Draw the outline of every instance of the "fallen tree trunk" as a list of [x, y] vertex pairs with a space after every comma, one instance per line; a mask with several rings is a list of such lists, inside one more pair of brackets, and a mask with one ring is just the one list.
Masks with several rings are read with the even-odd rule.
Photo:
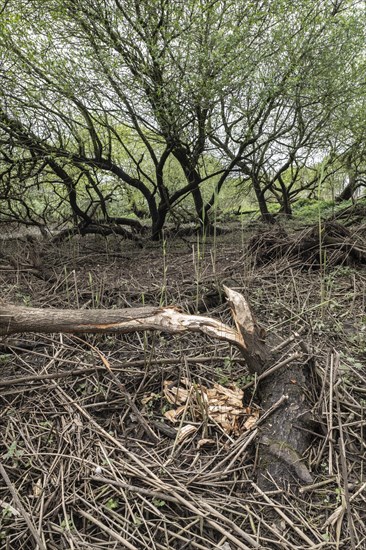
[[52, 333], [56, 332], [71, 333], [127, 333], [151, 330], [160, 330], [171, 333], [190, 332], [200, 332], [218, 339], [225, 340], [239, 347], [243, 347], [244, 343], [240, 334], [230, 327], [212, 318], [185, 314], [173, 307], [148, 307], [108, 310], [43, 309], [18, 306], [2, 303], [0, 307], [0, 336], [23, 332], [31, 332]]
[[304, 389], [309, 385], [309, 375], [306, 361], [299, 361], [301, 354], [289, 358], [281, 363], [279, 356], [271, 351], [265, 341], [265, 331], [257, 325], [252, 315], [248, 304], [242, 295], [225, 287], [235, 323], [235, 329], [212, 318], [196, 315], [188, 315], [172, 307], [146, 307], [115, 310], [71, 310], [30, 308], [4, 303], [0, 304], [0, 336], [23, 332], [33, 332], [50, 333], [54, 332], [77, 333], [122, 333], [139, 332], [147, 330], [159, 330], [171, 333], [192, 332], [200, 332], [211, 337], [226, 341], [238, 347], [245, 358], [249, 371], [257, 376], [261, 409], [270, 417], [263, 423], [258, 440], [259, 450], [259, 479], [262, 487], [273, 487], [273, 483], [282, 485], [292, 481], [307, 483], [312, 481], [311, 475], [301, 460], [303, 453], [310, 443], [309, 430], [309, 407]]
[[236, 326], [243, 338], [245, 346], [242, 350], [250, 372], [258, 377], [258, 385], [260, 404], [265, 414], [273, 411], [261, 430], [258, 442], [259, 448], [259, 464], [258, 468], [259, 478], [259, 483], [262, 488], [273, 488], [273, 484], [283, 485], [294, 480], [304, 483], [312, 483], [312, 477], [308, 469], [302, 461], [302, 456], [311, 442], [309, 429], [312, 425], [310, 414], [310, 406], [307, 399], [306, 390], [310, 382], [310, 373], [308, 368], [307, 361], [299, 361], [301, 354], [289, 357], [287, 361], [281, 361], [278, 352], [272, 352], [265, 341], [265, 331], [255, 322], [248, 304], [243, 296], [229, 289], [225, 288], [231, 307]]

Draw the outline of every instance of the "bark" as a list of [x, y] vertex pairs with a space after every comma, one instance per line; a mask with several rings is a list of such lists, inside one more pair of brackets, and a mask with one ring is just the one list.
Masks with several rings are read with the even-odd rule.
[[157, 211], [157, 215], [152, 218], [151, 239], [154, 241], [158, 241], [162, 239], [163, 235], [163, 229], [165, 224], [166, 218], [168, 211], [168, 206], [160, 205]]
[[183, 191], [191, 193], [194, 203], [200, 230], [204, 233], [210, 231], [210, 225], [209, 210], [206, 211], [200, 187], [202, 183], [202, 179], [197, 168], [198, 156], [198, 152], [197, 150], [193, 160], [188, 153], [186, 148], [179, 146], [174, 149], [173, 154], [180, 164], [185, 175], [188, 185], [179, 192], [174, 194], [171, 200], [174, 203], [179, 197]]
[[274, 216], [269, 212], [266, 199], [265, 201], [264, 193], [262, 192], [260, 183], [258, 179], [255, 175], [252, 175], [253, 188], [255, 192], [261, 214], [261, 219], [266, 223], [274, 223]]
[[237, 329], [243, 337], [244, 345], [242, 352], [251, 373], [257, 376], [260, 401], [264, 414], [273, 411], [268, 420], [263, 424], [258, 441], [259, 451], [258, 477], [260, 486], [266, 489], [273, 489], [273, 482], [281, 486], [293, 481], [309, 483], [313, 480], [306, 466], [301, 461], [302, 456], [308, 446], [311, 442], [310, 431], [312, 424], [310, 417], [310, 405], [307, 399], [306, 389], [310, 383], [310, 371], [307, 362], [293, 360], [287, 362], [283, 361], [283, 366], [273, 370], [274, 365], [280, 364], [280, 358], [270, 350], [265, 341], [265, 332], [255, 321], [250, 310], [249, 306], [243, 296], [225, 287], [226, 293], [230, 301], [233, 315]]
[[233, 344], [239, 348], [245, 359], [251, 373], [256, 375], [259, 386], [259, 398], [264, 413], [270, 417], [263, 423], [258, 440], [259, 454], [258, 477], [262, 488], [273, 487], [272, 477], [276, 484], [282, 485], [291, 481], [310, 483], [312, 478], [301, 458], [310, 441], [309, 430], [310, 424], [308, 412], [310, 408], [307, 399], [305, 388], [309, 386], [310, 376], [306, 362], [300, 362], [291, 357], [279, 364], [279, 357], [272, 353], [265, 341], [265, 331], [255, 322], [248, 304], [242, 295], [230, 289], [224, 288], [229, 301], [236, 329], [208, 317], [184, 314], [174, 307], [147, 307], [113, 310], [70, 310], [29, 308], [4, 303], [0, 304], [0, 336], [23, 332], [36, 332], [47, 333], [56, 332], [79, 333], [118, 333], [139, 332], [147, 330], [159, 330], [171, 333], [198, 332]]
[[282, 189], [282, 197], [281, 195], [282, 202], [280, 212], [286, 216], [286, 217], [291, 218], [292, 216], [292, 209], [291, 204], [290, 195], [288, 191], [285, 186]]
[[99, 235], [104, 236], [115, 235], [119, 235], [126, 239], [134, 241], [138, 244], [141, 244], [139, 236], [125, 228], [119, 225], [104, 223], [92, 223], [89, 225], [85, 225], [81, 223], [75, 227], [62, 230], [55, 235], [52, 240], [53, 243], [58, 243], [63, 241], [76, 235]]
[[147, 330], [160, 330], [171, 333], [192, 332], [200, 332], [218, 339], [225, 340], [241, 348], [244, 344], [240, 334], [232, 328], [214, 319], [208, 317], [184, 314], [174, 307], [149, 307], [109, 310], [42, 309], [25, 307], [2, 303], [0, 307], [0, 335], [7, 335], [24, 332], [31, 332], [52, 333], [56, 332], [71, 333], [122, 333], [139, 332]]
[[144, 227], [140, 221], [132, 218], [120, 217], [112, 217], [108, 216], [107, 219], [108, 223], [110, 223], [120, 225], [126, 225], [131, 227], [135, 230], [140, 233], [144, 231]]
[[351, 166], [348, 166], [348, 176], [349, 180], [347, 185], [346, 185], [342, 191], [336, 198], [336, 202], [339, 202], [346, 201], [353, 198], [355, 192], [357, 188], [357, 178], [356, 173], [352, 168]]

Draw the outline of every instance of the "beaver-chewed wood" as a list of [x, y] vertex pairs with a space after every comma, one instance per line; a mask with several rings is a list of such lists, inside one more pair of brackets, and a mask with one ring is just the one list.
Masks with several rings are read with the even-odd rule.
[[262, 426], [258, 440], [259, 450], [259, 482], [262, 487], [273, 487], [273, 482], [281, 486], [292, 481], [307, 483], [312, 482], [312, 477], [302, 458], [305, 451], [311, 441], [310, 430], [312, 423], [306, 389], [310, 382], [310, 371], [306, 360], [301, 360], [298, 355], [293, 361], [286, 361], [283, 367], [275, 370], [265, 377], [266, 370], [271, 369], [280, 358], [271, 352], [265, 341], [265, 332], [256, 322], [251, 312], [249, 305], [242, 295], [230, 289], [225, 288], [231, 307], [237, 329], [242, 335], [245, 344], [242, 351], [251, 373], [259, 376], [259, 396], [261, 406], [265, 412], [270, 411], [279, 401], [283, 404], [275, 409]]
[[262, 487], [272, 485], [271, 477], [277, 485], [295, 480], [307, 483], [311, 482], [311, 475], [302, 460], [303, 453], [309, 444], [309, 405], [305, 390], [309, 383], [309, 375], [306, 362], [296, 360], [284, 361], [285, 365], [277, 369], [272, 369], [278, 359], [270, 350], [265, 341], [265, 332], [256, 322], [244, 297], [234, 290], [223, 287], [228, 298], [236, 328], [231, 327], [213, 318], [197, 315], [188, 315], [173, 307], [146, 307], [110, 310], [43, 309], [20, 306], [4, 303], [0, 303], [0, 335], [28, 332], [50, 333], [54, 332], [77, 333], [123, 333], [159, 330], [171, 333], [192, 332], [199, 332], [214, 338], [227, 341], [239, 348], [247, 363], [250, 372], [258, 376], [260, 405], [266, 413], [274, 409], [262, 425], [258, 441], [259, 449], [259, 477]]

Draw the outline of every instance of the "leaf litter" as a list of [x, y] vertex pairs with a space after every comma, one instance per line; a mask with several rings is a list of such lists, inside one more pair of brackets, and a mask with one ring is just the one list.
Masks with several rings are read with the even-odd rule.
[[213, 420], [220, 425], [227, 434], [240, 435], [250, 428], [254, 427], [259, 417], [259, 410], [243, 405], [244, 392], [236, 386], [225, 387], [218, 383], [214, 383], [212, 389], [200, 384], [195, 384], [186, 378], [181, 378], [179, 385], [175, 385], [171, 380], [164, 380], [163, 393], [167, 401], [173, 405], [179, 405], [177, 408], [168, 410], [164, 414], [165, 418], [174, 423], [178, 422], [180, 418], [186, 409], [194, 410], [193, 416], [203, 421], [203, 417], [206, 413], [209, 419]]

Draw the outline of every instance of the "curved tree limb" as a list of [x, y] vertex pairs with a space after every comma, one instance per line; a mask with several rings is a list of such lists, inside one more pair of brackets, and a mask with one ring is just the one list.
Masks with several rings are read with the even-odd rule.
[[199, 332], [217, 339], [224, 340], [242, 349], [244, 348], [244, 342], [241, 334], [234, 329], [215, 319], [197, 315], [184, 314], [174, 307], [147, 307], [110, 310], [43, 309], [26, 307], [3, 303], [0, 307], [0, 336], [23, 332], [31, 332], [52, 333], [56, 332], [73, 333], [124, 333], [139, 332], [147, 330], [160, 330], [170, 333]]

